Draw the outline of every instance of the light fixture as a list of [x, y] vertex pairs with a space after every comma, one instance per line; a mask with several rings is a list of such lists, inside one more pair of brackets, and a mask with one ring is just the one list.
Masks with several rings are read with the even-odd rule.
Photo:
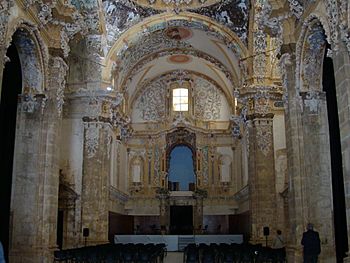
[[105, 89], [108, 91], [112, 91], [112, 87], [109, 86]]

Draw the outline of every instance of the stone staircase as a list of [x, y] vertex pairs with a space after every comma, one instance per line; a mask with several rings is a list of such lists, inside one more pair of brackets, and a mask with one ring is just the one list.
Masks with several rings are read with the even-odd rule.
[[194, 236], [188, 236], [190, 235], [183, 236], [179, 235], [178, 238], [178, 251], [183, 251], [186, 246], [191, 243], [195, 243], [195, 239]]

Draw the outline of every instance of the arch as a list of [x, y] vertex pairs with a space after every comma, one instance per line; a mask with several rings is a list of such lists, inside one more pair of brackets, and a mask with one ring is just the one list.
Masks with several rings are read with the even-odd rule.
[[10, 225], [10, 215], [11, 203], [13, 192], [12, 186], [14, 183], [14, 169], [13, 165], [14, 161], [15, 143], [16, 125], [17, 113], [18, 97], [22, 90], [22, 68], [17, 48], [13, 42], [8, 48], [6, 54], [9, 60], [5, 65], [3, 72], [0, 107], [0, 120], [1, 124], [0, 129], [0, 167], [1, 171], [0, 182], [0, 210], [2, 211], [2, 215], [0, 218], [0, 238], [3, 245], [6, 257], [6, 259], [10, 245], [9, 233]]
[[[141, 83], [130, 99], [128, 104], [129, 106], [127, 110], [125, 111], [128, 113], [132, 113], [134, 106], [135, 103], [144, 90], [148, 88], [146, 87], [153, 82], [158, 80], [159, 79], [165, 77], [173, 75], [171, 74], [176, 74], [177, 71], [167, 71], [169, 72], [164, 72], [164, 73], [144, 82], [145, 83]], [[182, 72], [186, 72], [186, 73], [195, 75], [204, 79], [213, 84], [217, 89], [223, 93], [227, 101], [227, 102], [231, 109], [235, 108], [234, 107], [234, 101], [229, 92], [229, 91], [223, 88], [214, 80], [208, 77], [201, 73], [190, 70], [185, 70]]]
[[297, 43], [296, 52], [296, 88], [298, 92], [303, 91], [318, 90], [319, 92], [322, 88], [321, 83], [322, 78], [321, 77], [323, 58], [324, 49], [326, 48], [326, 44], [329, 39], [329, 27], [325, 30], [324, 25], [328, 26], [326, 22], [322, 23], [317, 14], [311, 14], [305, 21], [302, 28], [300, 36]]
[[182, 145], [186, 146], [192, 151], [193, 159], [193, 166], [195, 170], [196, 164], [196, 134], [184, 128], [179, 128], [168, 134], [166, 136], [166, 162], [167, 172], [169, 171], [170, 161], [170, 155], [173, 149], [177, 146]]
[[[187, 21], [192, 24], [198, 26], [198, 24], [209, 29], [212, 32], [216, 33], [221, 36], [225, 43], [230, 46], [239, 59], [247, 56], [248, 50], [238, 36], [229, 29], [225, 27], [205, 16], [188, 12], [183, 12], [176, 15], [167, 12], [144, 19], [142, 22], [135, 25], [122, 34], [108, 52], [104, 61], [105, 66], [102, 73], [103, 80], [107, 83], [110, 81], [111, 74], [116, 54], [120, 51], [127, 50], [129, 45], [132, 45], [136, 38], [142, 36], [142, 32], [152, 33], [165, 28], [169, 22], [177, 20], [183, 21]], [[154, 30], [150, 32], [146, 30], [153, 28]]]
[[[23, 81], [23, 92], [25, 87], [29, 87], [34, 94], [44, 93], [47, 86], [48, 73], [47, 73], [49, 62], [49, 54], [47, 46], [44, 41], [38, 29], [35, 25], [28, 21], [19, 18], [8, 24], [12, 27], [9, 27], [6, 38], [5, 43], [6, 48], [8, 48], [14, 38], [18, 38], [17, 45], [21, 50], [19, 56], [20, 54], [21, 65], [26, 64], [22, 73], [23, 76], [26, 72], [30, 72], [32, 68], [37, 68], [37, 76], [33, 79], [28, 79]], [[25, 57], [35, 60], [28, 64]]]
[[[190, 146], [184, 143], [178, 144], [173, 146], [169, 153], [168, 181], [169, 182], [179, 182], [179, 189], [176, 190], [184, 191], [189, 190], [194, 190], [194, 187], [192, 189], [189, 185], [191, 182], [194, 186], [196, 179], [195, 170], [195, 162], [193, 161], [195, 154]], [[192, 163], [191, 161], [192, 158]]]

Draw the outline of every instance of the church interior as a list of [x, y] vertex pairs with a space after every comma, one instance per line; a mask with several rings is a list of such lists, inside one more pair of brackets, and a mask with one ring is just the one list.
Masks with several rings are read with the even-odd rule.
[[303, 250], [301, 239], [308, 223], [312, 223], [321, 240], [320, 262], [350, 262], [348, 255], [348, 242], [350, 231], [350, 2], [346, 0], [0, 0], [0, 238], [7, 262], [20, 263], [54, 262], [55, 251], [113, 243], [121, 237], [188, 236], [207, 238], [236, 236], [241, 242], [271, 246], [277, 229], [284, 234], [287, 262], [302, 263]]

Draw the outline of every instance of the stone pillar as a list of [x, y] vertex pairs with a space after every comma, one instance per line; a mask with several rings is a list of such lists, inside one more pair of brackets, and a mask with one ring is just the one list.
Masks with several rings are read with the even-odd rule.
[[334, 241], [334, 235], [332, 193], [331, 168], [328, 121], [326, 99], [325, 93], [320, 91], [301, 92], [303, 104], [303, 112], [301, 116], [302, 124], [304, 155], [304, 169], [305, 173], [302, 188], [303, 194], [305, 195], [304, 204], [307, 208], [307, 212], [305, 215], [306, 223], [310, 222], [314, 224], [316, 229], [320, 234], [322, 250], [320, 258], [323, 262], [335, 262]]
[[165, 193], [158, 193], [157, 196], [158, 200], [159, 198], [160, 205], [159, 203], [160, 210], [160, 214], [159, 218], [160, 222], [161, 234], [167, 234], [169, 233], [170, 221], [170, 212], [169, 193], [167, 192], [163, 192]]
[[308, 222], [314, 223], [316, 229], [320, 234], [322, 252], [320, 256], [320, 262], [335, 262], [334, 236], [332, 210], [331, 168], [330, 163], [328, 123], [326, 102], [324, 93], [320, 91], [299, 92], [299, 87], [296, 87], [295, 76], [296, 63], [295, 56], [285, 55], [287, 58], [283, 67], [283, 83], [286, 95], [286, 129], [289, 183], [288, 193], [289, 209], [289, 220], [290, 232], [288, 238], [288, 245], [287, 250], [288, 262], [302, 262], [302, 253], [301, 238]]
[[193, 208], [193, 220], [194, 234], [202, 234], [203, 224], [203, 202], [204, 196], [201, 194], [196, 193], [194, 194], [195, 204]]
[[[333, 55], [334, 71], [335, 75], [336, 87], [338, 110], [342, 152], [345, 195], [346, 212], [348, 239], [350, 243], [350, 161], [349, 163], [350, 157], [350, 99], [350, 56], [346, 49], [345, 45], [340, 45], [339, 50], [336, 54]], [[350, 257], [348, 257], [344, 262], [350, 262]]]
[[305, 206], [301, 205], [304, 203], [304, 196], [302, 190], [302, 178], [304, 178], [303, 161], [303, 134], [301, 130], [301, 103], [295, 87], [295, 74], [296, 66], [295, 57], [287, 53], [282, 56], [281, 61], [284, 94], [285, 112], [287, 155], [289, 185], [288, 192], [289, 222], [290, 227], [287, 239], [287, 258], [288, 262], [302, 262], [302, 248], [300, 243], [303, 231], [304, 231], [304, 215]]
[[275, 229], [276, 211], [276, 198], [274, 189], [275, 183], [274, 162], [273, 139], [273, 114], [270, 113], [263, 116], [258, 114], [249, 115], [248, 127], [249, 131], [249, 174], [250, 204], [251, 221], [252, 225], [251, 240], [256, 243], [265, 243], [265, 239], [263, 233], [263, 228], [266, 226], [270, 228], [270, 233], [273, 233]]
[[85, 228], [89, 228], [90, 235], [87, 239], [87, 245], [94, 245], [108, 242], [108, 222], [109, 200], [109, 187], [110, 183], [109, 179], [110, 171], [110, 158], [112, 126], [108, 123], [101, 121], [92, 120], [88, 118], [84, 118], [84, 139], [83, 162], [82, 192], [81, 195], [81, 231]]
[[8, 24], [10, 13], [9, 11], [12, 5], [13, 5], [12, 1], [1, 1], [0, 6], [0, 101], [1, 99], [2, 83], [3, 73], [4, 67], [5, 69], [7, 47], [7, 40], [6, 38], [7, 34]]
[[65, 78], [67, 67], [63, 60], [58, 57], [50, 57], [49, 80], [47, 90], [47, 96], [41, 95], [24, 94], [18, 106], [17, 125], [14, 160], [14, 165], [11, 210], [11, 233], [10, 262], [52, 262], [53, 252], [56, 248], [56, 235], [58, 200], [59, 173], [58, 164], [59, 152], [57, 146], [59, 144], [63, 98], [63, 92], [65, 85]]

